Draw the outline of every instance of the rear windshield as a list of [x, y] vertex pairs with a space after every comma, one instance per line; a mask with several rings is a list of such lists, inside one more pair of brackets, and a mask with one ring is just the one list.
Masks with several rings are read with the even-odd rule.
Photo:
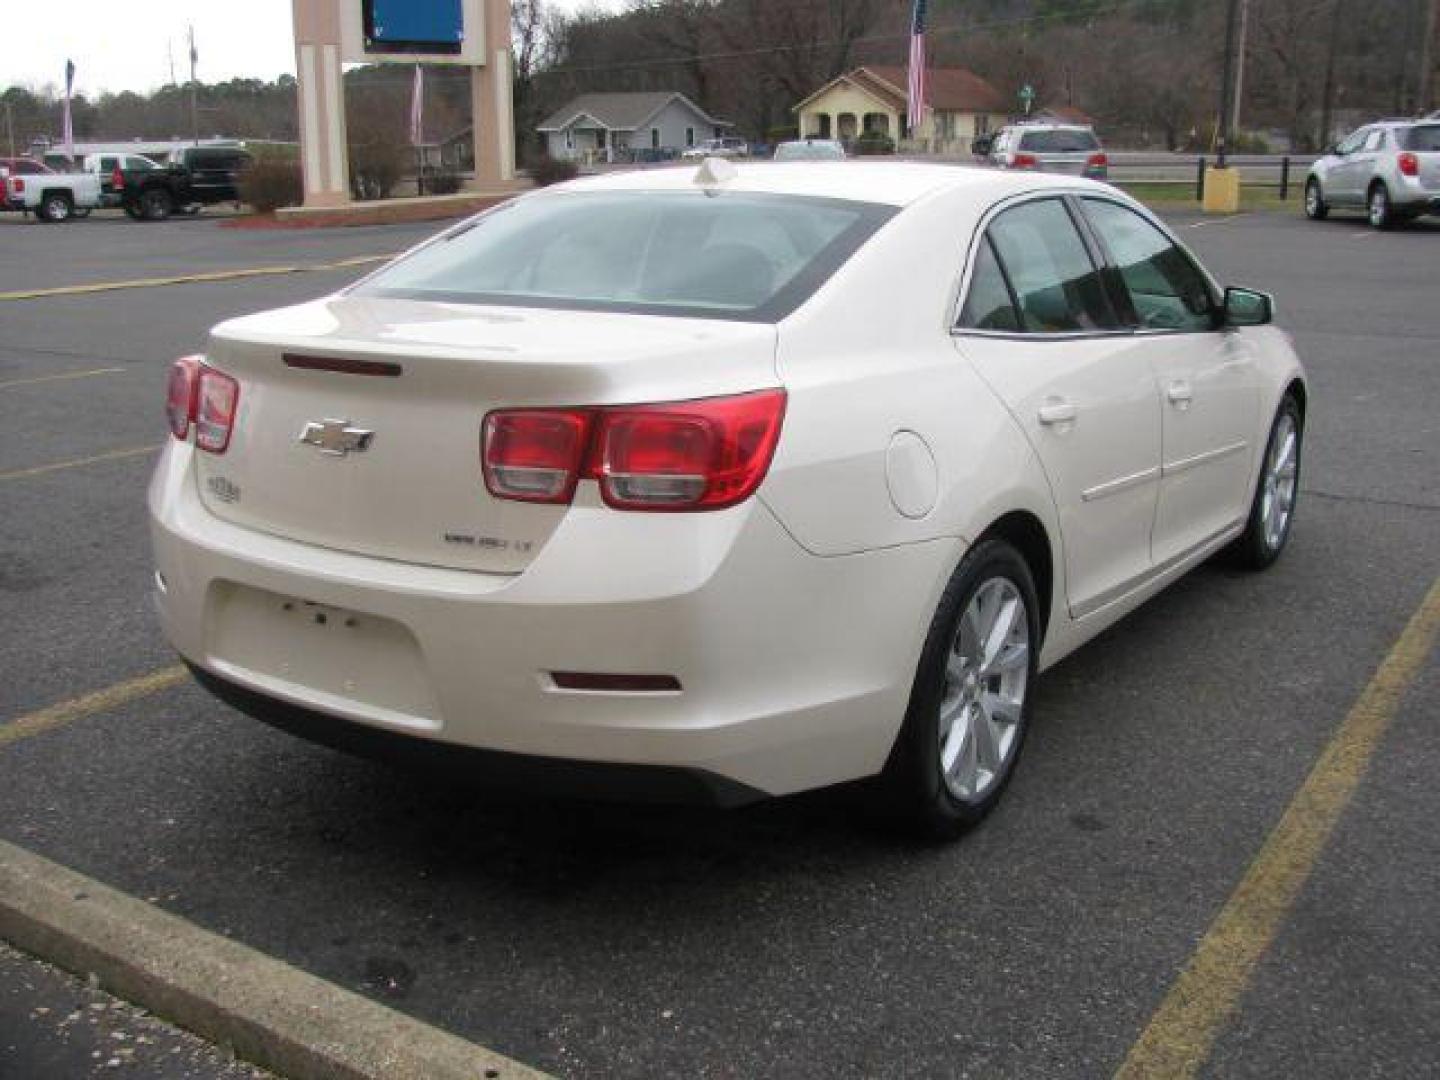
[[827, 160], [841, 160], [845, 158], [845, 153], [839, 145], [832, 143], [784, 143], [777, 147], [774, 159], [782, 161]]
[[1019, 148], [1026, 151], [1046, 153], [1081, 152], [1099, 149], [1100, 144], [1093, 132], [1085, 129], [1057, 129], [1025, 132]]
[[1416, 152], [1440, 152], [1440, 124], [1415, 126], [1401, 132], [1401, 142], [1404, 149]]
[[358, 294], [453, 302], [625, 312], [765, 322], [780, 320], [815, 292], [895, 211], [894, 207], [842, 200], [731, 192], [696, 192], [562, 192], [518, 200], [482, 215], [378, 273], [357, 289]]

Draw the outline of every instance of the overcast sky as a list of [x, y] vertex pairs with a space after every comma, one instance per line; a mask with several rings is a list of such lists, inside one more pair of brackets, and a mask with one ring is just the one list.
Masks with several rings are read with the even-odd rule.
[[[67, 0], [63, 18], [47, 18], [42, 11], [58, 0], [20, 0], [18, 5], [0, 0], [0, 10], [28, 11], [27, 17], [4, 17], [0, 40], [0, 88], [15, 83], [41, 89], [47, 82], [63, 88], [65, 61], [75, 62], [77, 91], [93, 97], [103, 91], [149, 91], [169, 81], [171, 49], [177, 76], [182, 82], [187, 76], [186, 24], [194, 22], [201, 81], [213, 82], [241, 76], [269, 79], [294, 70], [290, 0], [245, 0], [241, 3], [198, 3], [194, 0]], [[618, 0], [548, 0], [553, 7], [568, 10], [592, 7], [616, 9], [624, 5]]]

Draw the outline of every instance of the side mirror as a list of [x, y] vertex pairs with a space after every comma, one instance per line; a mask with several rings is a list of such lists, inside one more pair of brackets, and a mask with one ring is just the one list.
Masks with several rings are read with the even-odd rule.
[[1238, 287], [1227, 287], [1224, 296], [1224, 307], [1225, 325], [1233, 327], [1266, 325], [1273, 321], [1274, 313], [1274, 302], [1270, 295], [1259, 291]]
[[1324, 149], [1324, 155], [1329, 156], [1343, 156], [1338, 143], [1331, 143]]

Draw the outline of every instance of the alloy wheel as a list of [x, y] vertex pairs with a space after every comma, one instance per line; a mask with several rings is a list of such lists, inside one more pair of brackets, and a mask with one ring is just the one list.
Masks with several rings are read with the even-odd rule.
[[1029, 678], [1030, 656], [1029, 620], [1024, 598], [1017, 586], [1006, 577], [991, 577], [977, 587], [962, 614], [946, 661], [944, 691], [940, 706], [939, 738], [941, 771], [948, 791], [966, 804], [980, 801], [1001, 781], [1016, 750]]
[[1283, 544], [1290, 524], [1296, 497], [1300, 443], [1299, 433], [1294, 417], [1287, 412], [1278, 417], [1272, 439], [1262, 482], [1263, 486], [1261, 516], [1264, 541], [1270, 550], [1275, 551]]

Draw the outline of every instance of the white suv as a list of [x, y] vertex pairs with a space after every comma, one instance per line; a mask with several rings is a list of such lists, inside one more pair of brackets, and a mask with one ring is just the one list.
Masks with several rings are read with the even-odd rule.
[[1394, 120], [1377, 122], [1357, 130], [1315, 162], [1306, 180], [1304, 211], [1311, 220], [1323, 220], [1331, 209], [1353, 208], [1364, 210], [1371, 225], [1383, 230], [1425, 214], [1440, 214], [1440, 120]]
[[725, 137], [707, 140], [685, 150], [681, 156], [684, 160], [710, 157], [744, 157], [748, 155], [749, 149], [747, 142], [743, 139], [735, 137]]

